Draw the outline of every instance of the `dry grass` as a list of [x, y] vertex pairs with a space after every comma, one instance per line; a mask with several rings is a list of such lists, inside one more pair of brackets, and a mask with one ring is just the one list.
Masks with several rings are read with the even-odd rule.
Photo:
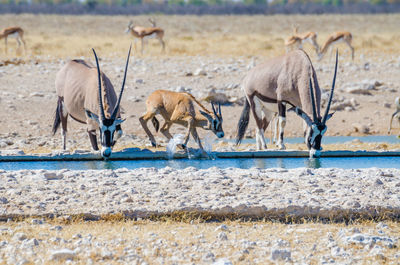
[[[292, 259], [297, 260], [308, 257], [309, 264], [320, 264], [322, 256], [331, 256], [331, 251], [326, 239], [331, 235], [341, 248], [352, 255], [360, 265], [372, 262], [376, 264], [395, 262], [393, 258], [398, 251], [398, 248], [383, 248], [384, 260], [377, 256], [368, 256], [365, 248], [361, 245], [350, 244], [346, 245], [339, 238], [339, 233], [353, 234], [357, 229], [361, 232], [373, 235], [377, 233], [376, 223], [366, 222], [357, 223], [350, 225], [309, 223], [293, 225], [285, 225], [277, 223], [255, 222], [257, 223], [226, 222], [228, 229], [227, 233], [228, 240], [218, 240], [217, 235], [222, 231], [217, 229], [222, 223], [189, 223], [136, 221], [120, 222], [96, 222], [61, 224], [64, 228], [60, 231], [49, 228], [60, 223], [51, 221], [47, 224], [41, 225], [32, 225], [29, 220], [24, 222], [8, 223], [1, 226], [10, 228], [15, 232], [24, 232], [28, 238], [35, 238], [41, 243], [35, 248], [36, 256], [48, 260], [50, 250], [64, 248], [75, 249], [75, 242], [80, 239], [75, 235], [79, 234], [84, 238], [90, 234], [94, 242], [99, 242], [98, 247], [86, 249], [84, 254], [78, 254], [73, 264], [86, 264], [89, 258], [96, 263], [121, 264], [119, 258], [126, 256], [127, 249], [134, 252], [149, 264], [156, 264], [160, 262], [158, 258], [162, 257], [166, 260], [166, 264], [178, 264], [182, 262], [173, 262], [172, 256], [182, 253], [187, 257], [187, 262], [202, 263], [202, 252], [213, 252], [215, 258], [228, 257], [236, 264], [270, 264], [270, 249], [279, 240], [284, 240], [292, 252]], [[387, 222], [391, 238], [400, 238], [400, 224]], [[114, 254], [112, 259], [101, 257], [99, 246], [105, 247]], [[12, 242], [12, 235], [3, 232], [2, 239]], [[49, 241], [50, 237], [63, 239], [60, 243]], [[165, 247], [156, 247], [161, 241]], [[55, 264], [53, 260], [44, 264]]]
[[[284, 53], [283, 43], [285, 38], [291, 34], [291, 26], [297, 23], [300, 27], [300, 31], [312, 30], [318, 32], [318, 40], [321, 46], [327, 35], [337, 30], [347, 30], [353, 33], [356, 57], [360, 56], [360, 49], [364, 53], [374, 55], [378, 49], [380, 54], [400, 54], [400, 48], [398, 42], [400, 35], [400, 14], [392, 15], [335, 15], [285, 16], [281, 15], [270, 16], [155, 16], [158, 25], [165, 29], [165, 38], [167, 45], [167, 52], [164, 56], [198, 55], [239, 56], [270, 56]], [[0, 23], [3, 27], [17, 25], [24, 27], [28, 50], [28, 55], [34, 55], [50, 56], [54, 58], [67, 58], [83, 56], [91, 56], [90, 48], [95, 48], [104, 56], [125, 56], [132, 37], [123, 33], [130, 18], [134, 20], [136, 24], [148, 25], [147, 16], [130, 17], [126, 16], [68, 16], [46, 15], [1, 15]], [[144, 56], [161, 56], [161, 49], [158, 40], [150, 40]], [[15, 45], [13, 41], [9, 41], [9, 57], [13, 57]], [[343, 50], [348, 54], [347, 48], [342, 46]], [[306, 49], [311, 50], [310, 46], [306, 44]]]

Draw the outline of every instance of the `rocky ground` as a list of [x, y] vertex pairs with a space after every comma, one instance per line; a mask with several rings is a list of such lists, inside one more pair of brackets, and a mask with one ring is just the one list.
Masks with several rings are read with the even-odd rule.
[[[215, 100], [224, 104], [222, 109], [226, 139], [235, 137], [237, 124], [243, 104], [243, 93], [240, 88], [241, 80], [249, 69], [265, 59], [256, 57], [229, 59], [225, 58], [195, 57], [185, 57], [141, 58], [133, 57], [129, 66], [127, 83], [122, 103], [124, 112], [123, 117], [127, 119], [123, 126], [125, 137], [116, 146], [117, 150], [129, 146], [145, 146], [149, 144], [137, 118], [145, 112], [145, 98], [156, 89], [165, 89], [190, 92], [210, 107], [208, 100]], [[59, 134], [52, 136], [51, 129], [57, 100], [54, 85], [55, 75], [65, 61], [36, 57], [19, 64], [11, 63], [0, 67], [1, 89], [0, 96], [0, 149], [21, 149], [27, 152], [60, 149], [61, 141]], [[400, 60], [396, 58], [381, 56], [378, 60], [374, 55], [369, 58], [365, 55], [364, 59], [353, 63], [344, 58], [340, 62], [335, 95], [332, 110], [336, 111], [334, 117], [329, 121], [327, 135], [386, 135], [390, 117], [394, 110], [394, 98], [399, 95], [399, 84]], [[77, 148], [90, 149], [85, 127], [70, 119], [67, 148], [73, 150]], [[102, 58], [101, 62], [102, 70], [110, 77], [118, 92], [122, 80], [124, 59]], [[314, 62], [323, 92], [322, 99], [326, 101], [333, 74], [333, 63], [326, 59], [320, 63]], [[286, 136], [302, 136], [302, 121], [291, 112], [288, 117]], [[254, 122], [252, 117], [247, 137], [254, 137]], [[174, 133], [183, 133], [185, 128], [177, 126], [170, 129]], [[155, 135], [158, 142], [165, 143], [165, 139], [160, 135]], [[393, 133], [398, 133], [399, 124], [395, 120]], [[203, 137], [207, 133], [198, 130]]]
[[[48, 264], [68, 262], [74, 264], [110, 263], [153, 264], [261, 264], [290, 262], [296, 264], [329, 263], [354, 264], [377, 263], [398, 264], [400, 231], [398, 223], [390, 223], [399, 215], [400, 171], [393, 169], [358, 169], [352, 170], [330, 169], [254, 169], [245, 170], [234, 168], [197, 170], [193, 168], [177, 170], [168, 167], [163, 169], [145, 168], [134, 170], [48, 171], [42, 170], [0, 171], [0, 216], [3, 221], [10, 220], [0, 225], [0, 264]], [[240, 223], [225, 221], [230, 219], [235, 220], [255, 219], [307, 223], [299, 225], [286, 225], [267, 222]], [[304, 220], [331, 222], [349, 220], [356, 218], [361, 224], [342, 225], [310, 223]], [[225, 220], [221, 223], [203, 224], [204, 220]], [[371, 217], [375, 220], [387, 220], [381, 223], [368, 222]], [[160, 223], [147, 221], [149, 218], [165, 221]], [[143, 221], [120, 222], [126, 218]], [[173, 220], [183, 220], [191, 223], [174, 223]], [[85, 220], [104, 220], [93, 222], [81, 222]]]
[[308, 223], [287, 225], [267, 222], [244, 223], [236, 222], [214, 223], [199, 223], [195, 221], [190, 224], [184, 223], [147, 222], [145, 221], [77, 223], [67, 224], [39, 219], [32, 219], [24, 222], [0, 224], [0, 264], [7, 264], [204, 264], [224, 265], [239, 264], [398, 264], [400, 231], [398, 223], [384, 222], [375, 223], [365, 222], [348, 226], [341, 224], [312, 224]]

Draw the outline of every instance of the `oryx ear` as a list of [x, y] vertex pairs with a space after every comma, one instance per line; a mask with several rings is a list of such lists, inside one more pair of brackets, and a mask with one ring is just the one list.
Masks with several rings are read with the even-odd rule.
[[116, 126], [120, 124], [126, 120], [127, 119], [116, 119], [114, 123], [115, 123], [115, 127]]
[[213, 119], [211, 115], [207, 113], [202, 111], [203, 110], [199, 110], [201, 114], [205, 117], [211, 122]]
[[100, 124], [100, 122], [98, 117], [99, 116], [86, 109], [85, 110], [86, 116], [91, 119], [95, 121], [99, 124]]
[[293, 111], [306, 122], [308, 126], [311, 126], [313, 123], [311, 119], [303, 110], [298, 107], [293, 107], [288, 110], [289, 111]]

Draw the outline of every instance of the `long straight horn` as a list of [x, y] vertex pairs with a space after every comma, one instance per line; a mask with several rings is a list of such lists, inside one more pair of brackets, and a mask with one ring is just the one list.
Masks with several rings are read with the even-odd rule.
[[215, 116], [218, 116], [215, 108], [214, 103], [211, 103], [213, 112]]
[[328, 103], [326, 108], [325, 113], [323, 117], [322, 123], [325, 124], [326, 121], [329, 113], [329, 111], [333, 96], [335, 84], [337, 71], [338, 59], [338, 50], [336, 50], [336, 55], [335, 70], [333, 79], [332, 86]]
[[314, 94], [314, 90], [312, 84], [312, 78], [311, 76], [309, 82], [310, 94], [312, 107], [313, 117], [313, 122], [317, 122], [318, 121], [317, 117], [315, 101]]
[[117, 103], [115, 107], [111, 116], [111, 119], [115, 119], [116, 116], [118, 111], [122, 96], [125, 84], [127, 72], [129, 61], [131, 49], [132, 44], [131, 46], [130, 44], [130, 48], [129, 50], [127, 59], [126, 63], [124, 76], [122, 86], [118, 99]]
[[103, 120], [105, 120], [105, 115], [103, 105], [102, 95], [101, 86], [102, 88], [101, 81], [101, 74], [99, 65], [98, 58], [94, 49], [95, 48], [92, 48], [95, 58], [96, 62], [98, 75], [99, 93], [99, 103], [101, 118]]

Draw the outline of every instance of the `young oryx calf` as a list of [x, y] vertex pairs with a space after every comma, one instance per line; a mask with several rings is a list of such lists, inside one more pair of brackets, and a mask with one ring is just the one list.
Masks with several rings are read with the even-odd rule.
[[[336, 75], [338, 55], [336, 54], [335, 72], [330, 96], [324, 116], [320, 117], [320, 112], [321, 92], [318, 83], [316, 73], [308, 56], [303, 50], [296, 50], [285, 55], [271, 60], [252, 69], [245, 78], [242, 85], [246, 97], [246, 101], [238, 125], [238, 130], [236, 144], [240, 144], [249, 123], [249, 115], [251, 110], [256, 121], [258, 129], [256, 136], [257, 149], [265, 149], [266, 145], [264, 137], [264, 132], [272, 118], [274, 113], [278, 112], [279, 134], [279, 138], [277, 144], [281, 149], [285, 149], [283, 142], [284, 127], [286, 123], [286, 104], [294, 106], [293, 110], [304, 120], [308, 127], [305, 133], [305, 141], [310, 152], [310, 156], [318, 157], [321, 149], [321, 141], [323, 134], [327, 131], [326, 122], [334, 114], [328, 114], [333, 94]], [[313, 115], [311, 119], [308, 115]]]
[[212, 102], [213, 114], [208, 110], [190, 94], [184, 92], [180, 93], [166, 90], [157, 90], [151, 94], [146, 101], [147, 112], [139, 119], [141, 124], [154, 147], [157, 145], [154, 137], [149, 130], [147, 126], [147, 121], [151, 119], [157, 132], [159, 128], [159, 123], [155, 116], [159, 113], [164, 118], [165, 122], [161, 128], [161, 132], [169, 141], [172, 137], [169, 130], [173, 123], [179, 124], [188, 128], [183, 147], [185, 149], [191, 133], [202, 151], [204, 151], [199, 137], [196, 130], [196, 127], [200, 127], [206, 130], [212, 130], [215, 135], [219, 138], [225, 137], [222, 127], [223, 120], [221, 113], [221, 105], [218, 106], [218, 114]]
[[[131, 47], [127, 58], [122, 86], [118, 99], [113, 86], [108, 78], [100, 69], [97, 56], [93, 48], [93, 52], [96, 60], [97, 69], [86, 62], [82, 60], [73, 60], [67, 63], [57, 74], [55, 84], [58, 97], [58, 102], [53, 127], [53, 134], [56, 132], [61, 122], [62, 130], [63, 148], [66, 149], [66, 143], [67, 121], [68, 115], [77, 121], [86, 124], [89, 137], [93, 150], [98, 150], [96, 134], [96, 128], [99, 128], [102, 148], [101, 155], [106, 158], [111, 155], [111, 150], [118, 138], [122, 136], [121, 124], [123, 121], [120, 117], [120, 103], [124, 88]], [[117, 130], [117, 134], [114, 140], [114, 134]]]

